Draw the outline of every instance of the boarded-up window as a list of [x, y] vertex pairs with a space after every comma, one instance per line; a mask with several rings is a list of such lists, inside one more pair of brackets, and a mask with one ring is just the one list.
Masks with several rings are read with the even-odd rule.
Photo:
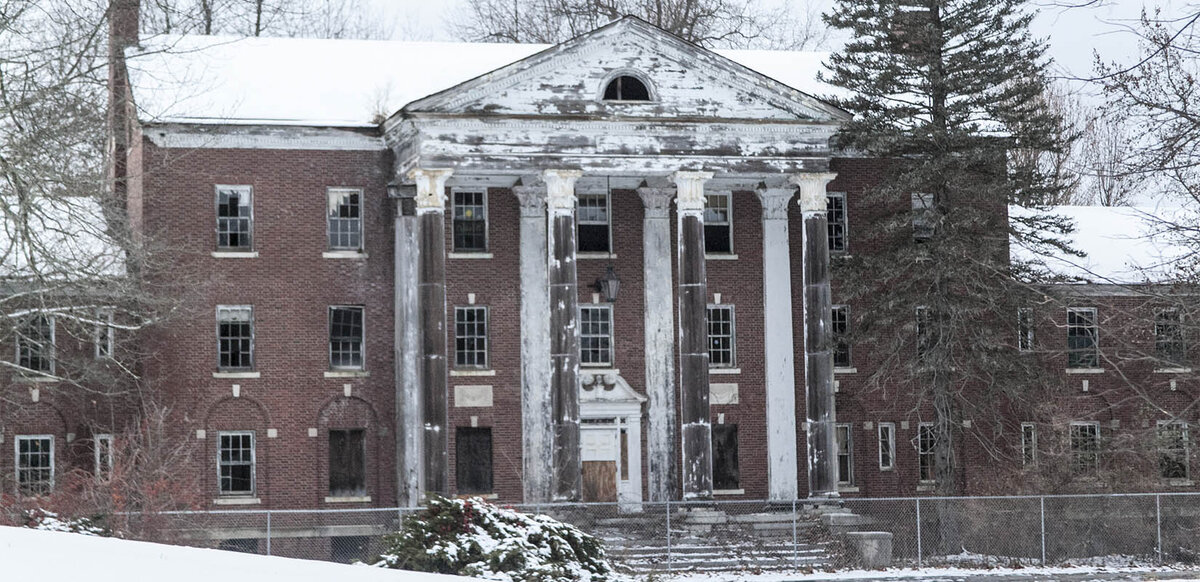
[[364, 496], [366, 492], [365, 463], [365, 431], [361, 429], [351, 429], [347, 430], [329, 430], [329, 476], [330, 480], [329, 491], [331, 496], [342, 497]]
[[461, 494], [484, 494], [493, 492], [492, 443], [491, 427], [458, 427], [456, 434], [456, 459], [457, 491]]
[[712, 426], [713, 450], [713, 488], [719, 490], [731, 490], [740, 488], [740, 478], [738, 460], [738, 440], [737, 436], [738, 428], [736, 424], [718, 424]]

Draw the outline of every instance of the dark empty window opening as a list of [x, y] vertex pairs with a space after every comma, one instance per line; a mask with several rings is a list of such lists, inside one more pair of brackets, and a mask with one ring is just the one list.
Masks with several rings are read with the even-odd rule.
[[577, 227], [577, 250], [581, 253], [597, 252], [602, 253], [608, 253], [611, 249], [609, 196], [605, 194], [580, 194], [578, 198]]
[[712, 193], [705, 196], [704, 220], [705, 248], [706, 254], [732, 254], [731, 217], [731, 193]]
[[606, 87], [603, 99], [607, 101], [650, 101], [651, 99], [649, 91], [645, 83], [635, 77], [627, 75], [615, 77]]
[[329, 494], [333, 497], [361, 497], [366, 495], [365, 456], [365, 429], [335, 430], [330, 429], [329, 434]]
[[849, 307], [844, 305], [834, 305], [832, 309], [831, 330], [835, 342], [833, 358], [835, 368], [851, 368], [851, 361], [850, 343], [847, 338], [849, 331]]
[[370, 546], [371, 538], [367, 536], [336, 536], [330, 538], [330, 562], [349, 564], [359, 562], [367, 562], [370, 557]]
[[456, 433], [456, 461], [457, 493], [462, 494], [488, 494], [493, 492], [492, 443], [491, 427], [458, 427]]
[[713, 424], [712, 429], [713, 469], [713, 488], [717, 490], [735, 490], [740, 488], [740, 480], [738, 458], [738, 426], [734, 424]]

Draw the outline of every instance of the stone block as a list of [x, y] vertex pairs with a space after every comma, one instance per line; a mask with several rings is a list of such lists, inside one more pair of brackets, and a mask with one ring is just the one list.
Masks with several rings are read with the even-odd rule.
[[849, 548], [853, 555], [854, 564], [859, 567], [867, 569], [882, 569], [890, 566], [893, 546], [893, 534], [889, 532], [851, 532], [844, 534]]

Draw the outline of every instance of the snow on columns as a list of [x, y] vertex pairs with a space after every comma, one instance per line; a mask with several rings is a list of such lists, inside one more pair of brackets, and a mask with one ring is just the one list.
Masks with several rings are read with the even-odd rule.
[[672, 294], [672, 276], [669, 214], [671, 201], [675, 194], [675, 188], [643, 188], [638, 189], [644, 208], [643, 239], [644, 265], [644, 323], [646, 392], [648, 397], [647, 432], [648, 489], [650, 502], [660, 502], [670, 500], [674, 490], [676, 413], [675, 409], [674, 320], [671, 302]]
[[809, 497], [838, 497], [836, 455], [834, 381], [832, 355], [831, 291], [829, 265], [827, 205], [826, 185], [837, 176], [833, 173], [805, 173], [791, 176], [790, 181], [799, 187], [803, 218], [802, 241], [803, 320], [805, 355], [805, 384], [807, 419], [808, 475]]
[[446, 300], [445, 287], [445, 183], [454, 170], [447, 169], [431, 169], [413, 168], [407, 176], [416, 182], [416, 208], [418, 224], [418, 291], [420, 307], [422, 409], [424, 425], [424, 481], [426, 493], [449, 495], [448, 439], [447, 431], [448, 417]]
[[672, 177], [677, 186], [679, 301], [680, 415], [682, 430], [682, 491], [684, 500], [707, 499], [712, 497], [712, 447], [709, 414], [709, 355], [707, 341], [707, 291], [703, 218], [704, 202], [704, 182], [714, 177], [712, 172], [677, 171]]
[[554, 426], [553, 459], [553, 497], [555, 501], [579, 501], [581, 489], [581, 466], [579, 420], [579, 391], [580, 331], [578, 325], [578, 284], [576, 258], [577, 252], [575, 221], [576, 203], [575, 182], [583, 173], [577, 170], [545, 170], [542, 177], [546, 184], [548, 227], [548, 261], [547, 276], [549, 293], [550, 375], [552, 417]]
[[768, 494], [770, 499], [780, 501], [796, 499], [798, 492], [794, 357], [793, 353], [792, 298], [787, 207], [795, 192], [795, 188], [765, 188], [755, 191], [762, 205], [764, 309], [764, 339], [766, 410], [768, 469]]
[[523, 481], [524, 502], [529, 503], [544, 503], [552, 500], [554, 459], [553, 455], [554, 425], [547, 420], [554, 417], [551, 401], [550, 370], [549, 321], [546, 315], [549, 311], [549, 301], [547, 275], [547, 238], [546, 189], [544, 185], [514, 186], [513, 191], [519, 200], [521, 210], [520, 227], [521, 367], [521, 390], [524, 476]]
[[414, 507], [423, 503], [423, 407], [421, 386], [422, 364], [422, 342], [418, 277], [419, 253], [419, 221], [415, 209], [415, 201], [397, 199], [394, 223], [394, 301], [395, 395], [397, 503], [402, 507]]

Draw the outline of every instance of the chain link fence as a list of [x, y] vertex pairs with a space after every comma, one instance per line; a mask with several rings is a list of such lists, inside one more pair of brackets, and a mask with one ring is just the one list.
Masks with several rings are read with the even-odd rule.
[[[892, 534], [892, 565], [1016, 566], [1078, 564], [1116, 565], [1191, 564], [1200, 561], [1200, 494], [1134, 494], [988, 497], [845, 499], [832, 503], [811, 501], [726, 501], [650, 503], [592, 503], [507, 506], [522, 512], [548, 515], [602, 539], [613, 563], [634, 572], [670, 572], [720, 570], [806, 570], [854, 565], [854, 552], [842, 534], [850, 532], [884, 532]], [[307, 510], [230, 510], [129, 516], [130, 523], [147, 519], [140, 531], [153, 532], [152, 540], [254, 553], [349, 563], [374, 559], [383, 549], [383, 536], [398, 529], [406, 516], [421, 508]]]

